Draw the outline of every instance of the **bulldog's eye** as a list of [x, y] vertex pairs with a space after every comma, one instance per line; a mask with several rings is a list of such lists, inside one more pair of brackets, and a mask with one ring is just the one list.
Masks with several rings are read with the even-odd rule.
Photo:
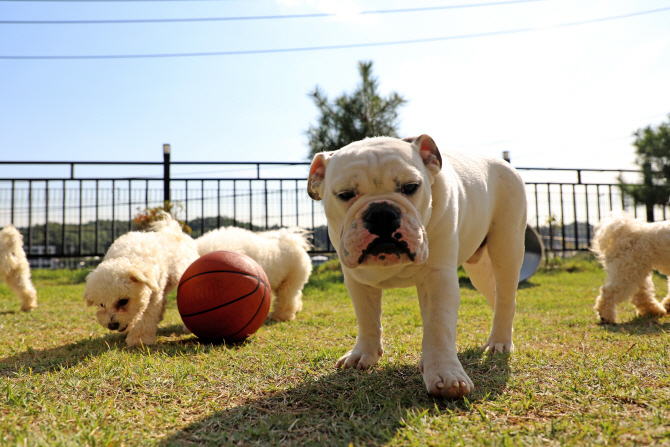
[[403, 185], [401, 188], [401, 193], [405, 195], [411, 196], [417, 192], [420, 185], [421, 184], [415, 183], [410, 183]]
[[105, 308], [105, 305], [102, 303], [100, 303], [100, 306], [103, 308]]
[[129, 300], [130, 299], [122, 299], [117, 302], [117, 307], [122, 307], [128, 304]]
[[348, 201], [354, 197], [356, 196], [355, 192], [351, 191], [344, 191], [336, 194], [337, 198], [344, 202]]

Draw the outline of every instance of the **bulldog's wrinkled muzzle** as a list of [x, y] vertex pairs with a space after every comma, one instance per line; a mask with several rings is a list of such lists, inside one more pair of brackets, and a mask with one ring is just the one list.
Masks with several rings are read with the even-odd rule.
[[425, 262], [428, 250], [426, 245], [425, 232], [420, 222], [397, 201], [384, 199], [380, 199], [366, 203], [353, 212], [353, 218], [343, 231], [340, 243], [340, 258], [344, 266], [352, 269], [362, 265], [369, 266], [392, 266], [410, 263], [420, 263]]
[[362, 263], [366, 256], [371, 255], [384, 260], [385, 254], [394, 255], [399, 259], [406, 253], [412, 262], [415, 256], [410, 252], [407, 242], [401, 241], [402, 237], [401, 233], [396, 231], [401, 227], [401, 220], [402, 214], [400, 209], [396, 206], [388, 202], [376, 202], [371, 204], [364, 212], [362, 216], [363, 227], [371, 234], [377, 236], [363, 250], [358, 260], [358, 264]]

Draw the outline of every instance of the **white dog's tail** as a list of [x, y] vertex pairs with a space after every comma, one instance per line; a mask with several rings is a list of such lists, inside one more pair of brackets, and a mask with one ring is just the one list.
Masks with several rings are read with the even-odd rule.
[[293, 227], [285, 228], [260, 234], [266, 237], [272, 237], [289, 242], [297, 246], [306, 251], [311, 249], [313, 245], [309, 242], [309, 238], [312, 232], [299, 227], [295, 226]]
[[604, 219], [596, 225], [591, 249], [598, 255], [598, 258], [602, 258], [608, 250], [612, 246], [614, 241], [622, 238], [637, 230], [642, 224], [642, 222], [634, 219], [627, 214], [623, 213], [610, 214]]
[[149, 227], [149, 231], [160, 232], [168, 232], [180, 237], [184, 235], [180, 224], [177, 220], [172, 217], [172, 215], [164, 211], [160, 211], [160, 219], [152, 223]]

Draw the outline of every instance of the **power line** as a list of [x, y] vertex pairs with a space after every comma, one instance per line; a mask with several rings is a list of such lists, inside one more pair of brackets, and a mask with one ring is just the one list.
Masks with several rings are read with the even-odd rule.
[[61, 3], [83, 3], [106, 2], [158, 2], [171, 1], [175, 2], [179, 1], [184, 2], [212, 1], [216, 2], [217, 1], [227, 2], [238, 1], [250, 1], [248, 0], [0, 0], [0, 2], [38, 2]]
[[661, 8], [619, 15], [566, 23], [545, 27], [533, 27], [449, 36], [393, 41], [319, 46], [252, 50], [240, 50], [216, 52], [184, 53], [150, 54], [124, 55], [84, 55], [46, 56], [13, 56], [1, 55], [0, 59], [9, 60], [44, 60], [89, 59], [129, 59], [152, 58], [194, 57], [217, 56], [225, 56], [282, 53], [315, 51], [401, 45], [444, 41], [524, 33], [528, 32], [563, 28], [608, 21], [661, 12], [670, 10], [670, 7]]
[[[185, 18], [163, 19], [129, 19], [107, 20], [61, 20], [55, 21], [43, 20], [15, 21], [1, 20], [0, 24], [19, 24], [23, 25], [38, 24], [42, 25], [81, 24], [124, 24], [147, 23], [192, 22], [221, 21], [238, 21], [261, 20], [290, 19], [313, 18], [321, 18], [338, 16], [338, 13], [310, 13], [308, 14], [274, 15], [256, 16], [240, 16], [205, 18]], [[481, 7], [496, 6], [512, 4], [536, 2], [545, 0], [508, 0], [504, 1], [479, 3], [473, 4], [462, 4], [442, 6], [410, 8], [381, 10], [369, 10], [352, 13], [352, 15], [364, 15], [421, 12], [443, 10]]]

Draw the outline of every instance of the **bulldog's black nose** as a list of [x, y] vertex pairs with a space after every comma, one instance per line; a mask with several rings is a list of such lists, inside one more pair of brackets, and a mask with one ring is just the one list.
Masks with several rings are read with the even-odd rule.
[[380, 236], [390, 236], [401, 226], [401, 214], [399, 209], [390, 203], [384, 202], [377, 203], [372, 203], [363, 214], [363, 226], [371, 233]]
[[112, 322], [107, 325], [108, 329], [113, 330], [117, 330], [120, 326], [121, 325], [117, 322]]

